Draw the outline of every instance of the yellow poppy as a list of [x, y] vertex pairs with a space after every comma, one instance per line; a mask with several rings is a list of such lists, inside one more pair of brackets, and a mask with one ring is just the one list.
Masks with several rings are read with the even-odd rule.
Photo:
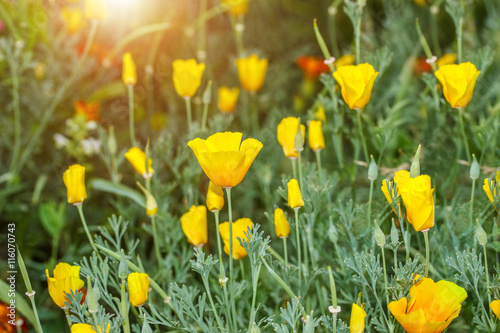
[[213, 212], [220, 211], [224, 206], [224, 195], [221, 187], [210, 181], [206, 199], [206, 205], [209, 211]]
[[[389, 186], [393, 186], [392, 195], [392, 196], [396, 195], [394, 193], [394, 187], [395, 185], [393, 181], [391, 181], [383, 180], [381, 189], [386, 199], [389, 203], [392, 203], [392, 199], [391, 195], [389, 191]], [[400, 217], [401, 213], [401, 210], [399, 202], [397, 206], [398, 208], [398, 213], [397, 213]], [[393, 207], [394, 214], [396, 212]]]
[[[87, 324], [77, 323], [78, 324], [73, 324], [71, 327], [71, 333], [95, 333], [95, 331], [91, 325]], [[110, 324], [107, 325], [106, 333], [108, 333], [110, 330]], [[99, 324], [99, 333], [102, 333], [101, 327]]]
[[313, 121], [309, 121], [309, 135], [308, 133], [309, 141], [308, 139], [310, 148], [314, 151], [319, 151], [325, 148], [325, 141], [322, 128], [322, 122], [318, 120], [311, 120]]
[[237, 66], [239, 79], [242, 87], [246, 90], [251, 92], [255, 92], [261, 89], [264, 83], [266, 73], [268, 65], [268, 59], [260, 59], [257, 55], [253, 54], [245, 58], [241, 58], [237, 59]]
[[468, 62], [469, 63], [462, 63], [458, 65], [448, 65], [440, 66], [435, 75], [440, 82], [443, 88], [443, 93], [446, 99], [452, 108], [464, 108], [471, 100], [477, 78], [480, 73], [472, 63]]
[[343, 99], [350, 109], [363, 109], [370, 100], [375, 79], [379, 73], [374, 70], [373, 66], [367, 63], [354, 66], [348, 65], [339, 67], [333, 74], [334, 78], [340, 86]]
[[48, 285], [49, 293], [51, 297], [55, 304], [61, 308], [65, 307], [65, 301], [67, 301], [66, 293], [76, 292], [84, 286], [84, 281], [80, 279], [79, 274], [80, 270], [80, 266], [72, 266], [66, 263], [58, 263], [53, 271], [54, 277], [50, 277], [48, 269], [46, 269], [46, 274]]
[[[243, 258], [247, 256], [247, 252], [243, 247], [238, 240], [238, 238], [249, 240], [245, 234], [248, 230], [248, 226], [252, 231], [253, 227], [253, 222], [248, 218], [240, 218], [234, 222], [232, 227], [233, 241], [233, 258], [236, 260]], [[229, 255], [230, 245], [229, 222], [224, 222], [219, 225], [219, 231], [224, 243], [224, 250], [227, 255]]]
[[400, 170], [395, 173], [394, 180], [397, 185], [399, 195], [401, 195], [406, 211], [406, 215], [408, 220], [413, 226], [416, 231], [420, 231], [428, 229], [434, 226], [434, 206], [433, 195], [434, 189], [431, 188], [431, 178], [427, 175], [421, 175], [412, 179], [408, 170]]
[[280, 208], [276, 208], [274, 212], [274, 217], [275, 231], [278, 238], [285, 238], [289, 236], [290, 232], [289, 222], [288, 221], [283, 210]]
[[129, 274], [127, 279], [129, 296], [129, 300], [132, 305], [137, 307], [142, 305], [148, 300], [149, 278], [148, 274], [144, 273], [136, 272]]
[[457, 58], [456, 54], [452, 53], [450, 54], [446, 54], [441, 57], [436, 61], [436, 66], [437, 64], [438, 68], [441, 66], [453, 64], [456, 64]]
[[198, 64], [195, 59], [181, 60], [183, 59], [178, 59], [173, 62], [173, 79], [174, 87], [179, 96], [185, 98], [189, 98], [193, 96], [196, 92], [201, 84], [203, 73], [205, 69], [205, 64], [203, 63]]
[[199, 247], [207, 243], [207, 216], [206, 207], [202, 205], [198, 206], [193, 205], [188, 212], [182, 215], [181, 220], [181, 226], [183, 231], [187, 238], [189, 243], [195, 246]]
[[122, 60], [122, 79], [125, 85], [134, 85], [137, 83], [137, 79], [136, 66], [130, 52], [127, 52], [123, 55]]
[[233, 16], [237, 17], [241, 15], [245, 15], [248, 11], [249, 3], [248, 5], [248, 0], [222, 0], [221, 3], [229, 7], [229, 10]]
[[341, 67], [346, 66], [354, 65], [355, 61], [355, 56], [350, 54], [346, 55], [343, 55], [338, 59], [335, 60], [334, 65], [335, 65], [337, 69]]
[[291, 208], [296, 209], [297, 209], [304, 206], [304, 202], [302, 198], [300, 190], [298, 181], [296, 179], [292, 179], [288, 182], [287, 186], [288, 190], [288, 204]]
[[226, 113], [231, 113], [234, 111], [236, 104], [238, 100], [239, 93], [239, 89], [236, 87], [230, 88], [223, 86], [218, 89], [218, 107], [221, 112]]
[[151, 178], [155, 172], [152, 166], [152, 161], [149, 157], [148, 164], [148, 171], [146, 174], [146, 156], [144, 152], [140, 148], [136, 147], [131, 147], [125, 154], [126, 159], [128, 160], [133, 167], [142, 177], [147, 178]]
[[365, 311], [362, 307], [357, 304], [353, 303], [352, 306], [350, 321], [350, 333], [360, 333], [364, 332], [365, 324], [365, 318], [367, 315]]
[[499, 320], [500, 318], [500, 300], [493, 300], [489, 305], [492, 311]]
[[461, 309], [461, 303], [467, 298], [467, 294], [465, 290], [452, 282], [442, 280], [435, 283], [431, 278], [423, 278], [410, 288], [410, 301], [404, 297], [400, 300], [389, 303], [388, 308], [396, 319], [403, 327], [407, 332], [439, 333], [448, 327], [452, 320], [458, 317]]
[[242, 133], [236, 132], [220, 132], [210, 136], [205, 140], [197, 138], [188, 142], [188, 146], [192, 149], [207, 177], [216, 184], [224, 188], [231, 188], [237, 185], [242, 181], [255, 158], [263, 146], [261, 142], [255, 139], [250, 138], [241, 142], [242, 137]]
[[[298, 153], [295, 149], [295, 139], [299, 123], [299, 119], [295, 117], [286, 117], [278, 124], [277, 129], [277, 139], [280, 145], [282, 146], [285, 156], [291, 159], [295, 159], [298, 157]], [[302, 124], [300, 125], [302, 137], [304, 143], [306, 126]]]
[[81, 204], [87, 197], [85, 183], [85, 167], [78, 164], [74, 164], [69, 167], [64, 173], [63, 178], [64, 183], [67, 189], [67, 198], [68, 202], [76, 205]]

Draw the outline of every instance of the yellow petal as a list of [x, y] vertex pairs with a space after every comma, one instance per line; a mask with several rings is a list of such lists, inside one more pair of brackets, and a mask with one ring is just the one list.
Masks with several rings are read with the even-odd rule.
[[181, 226], [183, 231], [187, 238], [189, 243], [195, 246], [201, 246], [207, 243], [208, 234], [207, 233], [207, 215], [205, 206], [191, 206], [190, 211], [181, 216]]
[[280, 208], [276, 208], [274, 212], [274, 217], [275, 231], [278, 238], [286, 238], [290, 234], [290, 230], [289, 223], [285, 215], [284, 211]]
[[288, 205], [294, 209], [299, 208], [304, 206], [304, 202], [302, 198], [298, 182], [296, 179], [292, 179], [287, 183], [288, 189]]
[[500, 319], [500, 300], [493, 300], [489, 305], [491, 309], [497, 318]]
[[354, 303], [353, 303], [351, 312], [350, 323], [350, 333], [361, 333], [364, 331], [365, 325], [365, 318], [367, 315], [363, 308], [362, 308], [358, 305]]
[[63, 180], [65, 185], [67, 189], [67, 197], [68, 203], [77, 204], [81, 204], [87, 197], [85, 183], [85, 167], [77, 164], [73, 164], [63, 173]]
[[140, 306], [144, 304], [148, 300], [149, 278], [148, 274], [144, 273], [135, 272], [130, 274], [129, 274], [127, 279], [130, 303], [134, 306]]
[[209, 187], [207, 192], [206, 203], [207, 208], [212, 212], [219, 211], [223, 208], [224, 204], [224, 195], [221, 186], [215, 184], [214, 182], [210, 181], [209, 183]]

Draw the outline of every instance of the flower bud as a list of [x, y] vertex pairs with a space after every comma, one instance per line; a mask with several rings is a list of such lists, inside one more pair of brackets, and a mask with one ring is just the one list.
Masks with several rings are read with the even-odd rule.
[[113, 156], [116, 154], [117, 150], [117, 145], [116, 138], [114, 132], [114, 127], [110, 125], [109, 130], [108, 138], [107, 142], [109, 153]]
[[295, 143], [294, 141], [295, 150], [298, 152], [300, 152], [304, 150], [303, 145], [304, 147], [304, 138], [301, 130], [299, 130], [301, 127], [300, 118], [298, 118], [298, 125], [295, 137]]
[[399, 233], [397, 229], [393, 218], [392, 220], [392, 224], [390, 236], [391, 238], [391, 243], [394, 247], [399, 241]]
[[472, 155], [473, 159], [470, 169], [470, 178], [474, 181], [479, 178], [480, 172], [480, 167], [474, 154]]
[[149, 157], [148, 162], [148, 169], [146, 173], [146, 155], [140, 148], [136, 147], [131, 147], [125, 154], [125, 156], [130, 163], [134, 168], [142, 177], [147, 178], [151, 178], [155, 172], [152, 166], [152, 161]]
[[371, 161], [368, 170], [368, 178], [370, 181], [374, 181], [377, 179], [378, 175], [378, 168], [376, 163], [372, 155], [371, 156]]
[[100, 297], [100, 296], [99, 290], [97, 286], [98, 285], [92, 286], [91, 281], [89, 276], [87, 276], [87, 293], [85, 299], [85, 300], [87, 304], [89, 313], [94, 314], [98, 312], [98, 305], [99, 305], [98, 301]]
[[212, 97], [212, 82], [213, 81], [209, 80], [205, 89], [202, 96], [203, 104], [207, 105], [211, 103]]
[[148, 274], [135, 272], [128, 275], [127, 281], [128, 285], [129, 299], [132, 305], [137, 307], [143, 305], [148, 299], [148, 291], [150, 282]]
[[239, 93], [239, 89], [236, 87], [230, 88], [223, 86], [218, 89], [218, 107], [221, 112], [226, 113], [232, 113], [234, 110], [236, 106], [238, 99]]
[[138, 182], [136, 182], [136, 183], [146, 196], [146, 214], [148, 217], [152, 217], [156, 216], [158, 209], [157, 202], [154, 196], [148, 191]]
[[413, 178], [420, 176], [420, 161], [419, 159], [420, 155], [421, 145], [419, 145], [416, 152], [412, 163], [410, 169], [410, 177]]
[[152, 333], [152, 329], [150, 327], [146, 318], [145, 317], [144, 321], [141, 331], [141, 333]]
[[321, 150], [325, 148], [325, 141], [322, 128], [322, 122], [319, 120], [313, 120], [309, 122], [309, 135], [308, 133], [309, 141], [309, 145], [312, 150], [316, 152]]
[[250, 333], [261, 333], [261, 332], [258, 326], [254, 323], [253, 322], [252, 327], [250, 331]]
[[118, 269], [118, 277], [123, 280], [124, 279], [127, 277], [128, 273], [128, 266], [127, 261], [125, 257], [124, 251], [122, 248], [121, 253], [121, 257]]
[[383, 232], [380, 228], [375, 219], [374, 224], [374, 238], [378, 246], [382, 248], [384, 247], [386, 241], [385, 240], [385, 236]]
[[296, 179], [291, 179], [288, 183], [287, 185], [288, 189], [288, 205], [294, 209], [297, 209], [304, 206], [304, 202], [302, 198], [298, 182]]
[[278, 238], [286, 238], [290, 234], [290, 230], [289, 223], [285, 215], [284, 211], [280, 208], [276, 208], [274, 212], [274, 217], [275, 231]]
[[476, 218], [476, 237], [478, 241], [478, 243], [482, 246], [486, 246], [488, 237], [485, 231], [482, 227], [478, 220]]
[[123, 55], [122, 60], [122, 79], [125, 85], [128, 86], [132, 86], [136, 84], [137, 82], [137, 77], [136, 66], [134, 62], [130, 52], [127, 52]]
[[224, 206], [224, 194], [222, 190], [222, 187], [217, 185], [211, 181], [210, 180], [206, 199], [206, 205], [209, 211], [214, 212], [220, 211]]
[[81, 204], [87, 197], [85, 185], [85, 167], [78, 164], [74, 164], [69, 167], [63, 174], [63, 180], [65, 185], [67, 189], [67, 198], [68, 202], [76, 205]]

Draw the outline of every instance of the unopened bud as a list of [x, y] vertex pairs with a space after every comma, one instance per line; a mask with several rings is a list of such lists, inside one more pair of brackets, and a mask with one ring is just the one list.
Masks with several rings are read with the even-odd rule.
[[100, 294], [97, 285], [92, 286], [91, 281], [89, 276], [87, 276], [87, 288], [86, 301], [88, 308], [89, 313], [94, 314], [98, 312], [98, 302]]
[[207, 105], [211, 103], [212, 97], [212, 80], [208, 81], [208, 82], [203, 94], [203, 104]]
[[478, 242], [481, 246], [485, 246], [487, 243], [487, 239], [488, 237], [485, 231], [477, 219], [476, 220], [476, 237], [478, 241]]
[[420, 176], [420, 161], [419, 159], [420, 155], [421, 145], [419, 145], [416, 152], [412, 163], [410, 169], [410, 177], [413, 178]]
[[107, 144], [108, 145], [108, 149], [111, 155], [115, 155], [117, 151], [117, 145], [116, 138], [114, 132], [114, 127], [110, 125], [109, 130]]
[[383, 232], [378, 225], [378, 224], [375, 219], [374, 224], [374, 238], [376, 242], [379, 247], [383, 247], [385, 244], [385, 236]]
[[142, 328], [141, 333], [152, 333], [152, 329], [150, 327], [146, 318], [145, 317], [144, 322]]
[[300, 152], [304, 150], [303, 145], [304, 147], [304, 140], [301, 129], [301, 125], [300, 118], [298, 118], [299, 120], [298, 126], [295, 138], [295, 150], [298, 152]]
[[390, 238], [391, 236], [391, 241], [392, 245], [396, 245], [398, 243], [399, 239], [399, 233], [395, 225], [394, 220], [393, 218], [392, 220], [392, 224]]
[[127, 278], [128, 274], [128, 267], [124, 252], [123, 248], [121, 251], [121, 258], [120, 263], [118, 269], [118, 275], [120, 279], [124, 280]]
[[156, 216], [158, 209], [157, 201], [153, 195], [143, 187], [141, 183], [137, 182], [136, 183], [146, 196], [146, 214], [148, 217], [152, 217]]
[[473, 181], [479, 178], [480, 172], [480, 167], [474, 154], [472, 155], [473, 159], [470, 169], [470, 177]]
[[254, 322], [250, 331], [250, 333], [259, 333], [261, 332], [258, 326], [257, 326]]
[[374, 181], [377, 179], [378, 175], [378, 168], [376, 163], [372, 155], [371, 156], [371, 161], [368, 170], [368, 178], [370, 181]]

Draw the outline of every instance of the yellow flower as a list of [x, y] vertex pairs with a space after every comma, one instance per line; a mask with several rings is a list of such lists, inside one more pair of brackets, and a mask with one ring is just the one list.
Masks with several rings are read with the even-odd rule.
[[130, 274], [129, 273], [127, 280], [128, 284], [129, 300], [132, 305], [137, 307], [143, 305], [148, 299], [148, 291], [150, 282], [148, 274], [135, 272]]
[[[385, 180], [383, 180], [381, 189], [386, 199], [389, 203], [392, 203], [392, 199], [391, 195], [389, 191], [389, 186], [395, 186], [394, 182]], [[394, 214], [395, 212], [399, 217], [401, 214], [401, 210], [399, 202], [397, 206], [398, 208], [398, 214], [393, 207]], [[392, 196], [396, 195], [395, 194], [394, 191], [395, 193], [394, 187], [392, 191]]]
[[[295, 117], [286, 117], [278, 124], [277, 129], [277, 139], [280, 145], [282, 146], [285, 156], [292, 159], [296, 159], [298, 157], [298, 153], [295, 149], [295, 139], [299, 123], [299, 119]], [[303, 141], [305, 140], [305, 126], [302, 124], [300, 125]]]
[[309, 122], [309, 144], [310, 148], [314, 151], [319, 151], [325, 148], [325, 141], [322, 128], [322, 122], [318, 120], [313, 120]]
[[85, 6], [84, 13], [86, 18], [90, 20], [104, 20], [107, 18], [108, 14], [108, 5], [107, 1], [101, 0], [85, 0]]
[[145, 161], [146, 157], [144, 152], [140, 148], [136, 147], [131, 147], [125, 154], [125, 156], [130, 163], [139, 174], [145, 178], [151, 178], [155, 172], [152, 166], [152, 161], [150, 157], [148, 160], [148, 172], [146, 172], [146, 163]]
[[[71, 333], [95, 333], [95, 331], [91, 325], [87, 324], [77, 323], [78, 324], [73, 324], [71, 327]], [[106, 331], [106, 333], [108, 333], [110, 329], [110, 324], [108, 323]], [[99, 333], [102, 333], [101, 327], [99, 324]]]
[[[499, 191], [500, 177], [500, 171], [498, 171], [495, 178], [496, 182], [496, 185], [495, 183], [491, 181], [491, 184], [493, 188], [493, 194], [491, 191], [490, 184], [490, 180], [488, 179], [484, 179], [483, 189], [487, 195], [491, 203], [495, 203], [495, 199], [498, 195]], [[499, 211], [496, 206], [495, 204], [495, 210]]]
[[123, 56], [122, 59], [122, 79], [125, 85], [135, 85], [137, 82], [137, 77], [136, 66], [130, 52], [126, 52]]
[[304, 203], [301, 194], [298, 182], [296, 179], [291, 179], [288, 183], [287, 185], [288, 189], [288, 205], [294, 209], [297, 209], [304, 206]]
[[500, 318], [500, 300], [493, 300], [489, 305], [492, 311], [499, 320]]
[[189, 98], [194, 95], [201, 84], [203, 73], [205, 69], [205, 64], [203, 63], [198, 64], [195, 59], [181, 60], [183, 59], [178, 59], [173, 62], [173, 79], [174, 87], [179, 96], [185, 98]]
[[354, 66], [349, 65], [338, 68], [333, 74], [335, 79], [341, 88], [341, 93], [346, 104], [352, 109], [363, 109], [369, 101], [371, 96], [373, 85], [376, 78], [379, 73], [374, 70], [373, 66], [367, 63]]
[[432, 2], [432, 0], [414, 0], [415, 4], [416, 4], [421, 7], [425, 7], [426, 6]]
[[65, 307], [65, 301], [67, 301], [66, 293], [76, 292], [84, 286], [84, 281], [80, 279], [79, 274], [80, 270], [80, 266], [72, 266], [66, 263], [58, 263], [53, 271], [54, 277], [50, 277], [48, 269], [46, 269], [46, 274], [48, 285], [49, 293], [51, 297], [55, 304], [61, 308]]
[[241, 142], [242, 133], [236, 132], [220, 132], [210, 136], [205, 140], [197, 138], [188, 142], [188, 146], [192, 149], [207, 177], [216, 184], [224, 188], [231, 188], [237, 185], [242, 181], [255, 158], [263, 146], [261, 142], [255, 139], [250, 138]]
[[144, 188], [140, 182], [136, 182], [136, 183], [143, 192], [146, 197], [146, 215], [149, 217], [153, 217], [157, 215], [158, 207], [157, 202], [154, 196], [145, 188]]
[[431, 188], [431, 178], [427, 175], [421, 175], [412, 179], [408, 170], [400, 170], [395, 173], [394, 180], [397, 185], [399, 195], [401, 195], [406, 211], [407, 219], [413, 226], [416, 231], [420, 231], [428, 229], [434, 226], [434, 208], [433, 193], [434, 189]]
[[344, 55], [342, 56], [334, 62], [334, 66], [335, 65], [337, 69], [344, 66], [349, 66], [354, 64], [355, 62], [355, 56], [350, 54], [346, 55]]
[[452, 53], [450, 54], [446, 54], [441, 57], [436, 61], [436, 65], [439, 67], [446, 65], [455, 64], [456, 64], [457, 58], [456, 54]]
[[65, 185], [67, 189], [67, 198], [68, 202], [76, 205], [82, 203], [87, 197], [85, 185], [85, 167], [78, 164], [74, 164], [69, 167], [63, 174], [63, 180]]
[[66, 24], [66, 29], [69, 34], [74, 34], [85, 27], [86, 23], [82, 12], [79, 8], [63, 7], [61, 10], [61, 15]]
[[[233, 239], [233, 258], [236, 260], [243, 258], [247, 256], [247, 252], [243, 247], [238, 240], [238, 238], [249, 240], [245, 234], [247, 232], [248, 226], [252, 231], [253, 227], [253, 222], [248, 218], [240, 218], [234, 222], [232, 227]], [[229, 255], [230, 243], [229, 226], [229, 222], [225, 222], [219, 225], [219, 231], [224, 243], [224, 249], [225, 253]]]
[[224, 206], [224, 195], [221, 186], [217, 185], [211, 181], [210, 180], [206, 200], [206, 205], [209, 211], [213, 212], [220, 211]]
[[290, 234], [290, 230], [289, 223], [285, 215], [284, 211], [280, 208], [276, 208], [274, 212], [274, 217], [275, 231], [278, 238], [286, 238]]
[[471, 100], [477, 78], [480, 73], [472, 63], [468, 62], [469, 63], [462, 63], [458, 65], [445, 65], [440, 67], [435, 73], [435, 75], [443, 87], [443, 93], [446, 99], [452, 108], [464, 108]]
[[238, 100], [239, 90], [237, 87], [230, 88], [223, 86], [218, 89], [218, 107], [221, 112], [226, 113], [232, 113], [235, 108], [236, 104]]
[[367, 315], [364, 309], [357, 304], [353, 303], [351, 312], [350, 323], [350, 333], [360, 333], [364, 332], [365, 324], [365, 318]]
[[266, 72], [268, 65], [268, 59], [260, 59], [257, 55], [253, 54], [246, 58], [241, 58], [237, 59], [237, 66], [239, 79], [242, 87], [246, 90], [251, 92], [255, 92], [261, 89], [264, 83]]
[[245, 15], [248, 11], [248, 0], [222, 0], [222, 4], [228, 6], [230, 11], [233, 16], [237, 17], [241, 15]]
[[423, 278], [410, 288], [410, 299], [409, 301], [404, 297], [400, 300], [389, 303], [388, 308], [396, 319], [403, 327], [407, 332], [439, 333], [446, 329], [453, 319], [459, 316], [461, 308], [461, 304], [467, 297], [466, 291], [452, 282], [442, 280], [435, 283], [431, 278]]
[[187, 238], [189, 243], [195, 246], [200, 247], [207, 243], [207, 216], [206, 207], [202, 205], [198, 206], [191, 206], [189, 211], [182, 215], [181, 220], [181, 226], [183, 231]]
[[319, 105], [314, 114], [314, 118], [323, 122], [324, 123], [326, 123], [326, 117], [325, 110], [323, 105]]

